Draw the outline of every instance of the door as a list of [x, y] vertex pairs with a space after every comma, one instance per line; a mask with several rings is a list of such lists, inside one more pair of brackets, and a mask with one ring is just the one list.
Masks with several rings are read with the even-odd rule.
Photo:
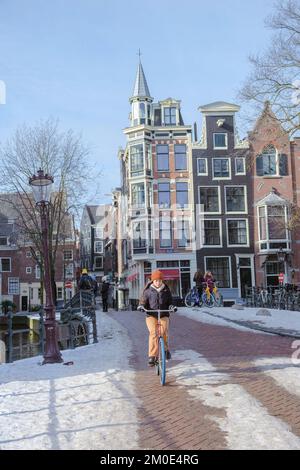
[[245, 257], [239, 256], [237, 259], [238, 279], [239, 291], [240, 295], [242, 298], [246, 298], [246, 287], [251, 287], [254, 285], [253, 274], [254, 276], [253, 269], [253, 261], [251, 257]]
[[24, 311], [28, 311], [28, 296], [22, 296], [21, 303], [21, 310]]

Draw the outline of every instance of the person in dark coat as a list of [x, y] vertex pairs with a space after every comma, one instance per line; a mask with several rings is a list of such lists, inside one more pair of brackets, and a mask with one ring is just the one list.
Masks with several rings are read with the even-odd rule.
[[[147, 310], [169, 310], [172, 305], [172, 296], [169, 287], [163, 282], [164, 280], [163, 273], [158, 270], [152, 273], [150, 282], [148, 283], [143, 291], [138, 310], [142, 310], [144, 308]], [[156, 335], [158, 319], [157, 311], [152, 313], [147, 313], [146, 320], [146, 324], [149, 331], [149, 345], [148, 352], [149, 357], [148, 362], [149, 366], [154, 366], [156, 359], [158, 356], [158, 347]], [[166, 354], [166, 359], [171, 359], [171, 354], [168, 347], [168, 338], [169, 322], [170, 312], [163, 312], [161, 315], [161, 332], [165, 342]]]
[[86, 268], [85, 267], [82, 271], [82, 275], [81, 276], [78, 284], [78, 288], [81, 290], [91, 290], [92, 288], [92, 279], [88, 274], [88, 272]]
[[204, 277], [201, 271], [198, 270], [195, 274], [193, 280], [195, 282], [200, 298], [201, 299], [203, 291], [203, 284], [205, 281]]
[[107, 312], [108, 310], [108, 302], [109, 288], [110, 286], [108, 282], [105, 281], [107, 280], [103, 280], [101, 291], [102, 298], [103, 312]]

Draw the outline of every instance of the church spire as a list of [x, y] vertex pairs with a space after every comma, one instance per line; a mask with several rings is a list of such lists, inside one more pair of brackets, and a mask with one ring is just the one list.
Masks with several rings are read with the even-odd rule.
[[151, 98], [150, 92], [148, 86], [145, 75], [142, 65], [140, 57], [141, 54], [139, 50], [139, 62], [136, 76], [134, 88], [133, 93], [131, 100], [135, 98]]
[[139, 49], [139, 62], [135, 81], [133, 93], [132, 97], [130, 98], [131, 108], [130, 121], [131, 119], [131, 126], [144, 125], [152, 125], [152, 108], [151, 103], [154, 101], [150, 94], [144, 71], [142, 65], [140, 56], [142, 56]]

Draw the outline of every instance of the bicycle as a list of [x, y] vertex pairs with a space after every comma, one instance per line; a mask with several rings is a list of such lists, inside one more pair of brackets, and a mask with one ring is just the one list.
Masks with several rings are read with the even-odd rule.
[[166, 382], [166, 355], [165, 344], [164, 339], [161, 333], [161, 313], [173, 313], [177, 311], [177, 307], [167, 310], [148, 310], [141, 306], [138, 310], [143, 311], [146, 313], [158, 313], [158, 320], [156, 332], [157, 342], [158, 357], [156, 358], [155, 365], [156, 373], [160, 378], [160, 382], [163, 387]]
[[193, 288], [189, 290], [185, 297], [185, 303], [186, 307], [195, 307], [197, 304], [200, 308], [203, 304], [202, 296], [200, 296], [198, 289], [195, 285]]
[[[203, 283], [204, 287], [205, 285], [206, 287], [203, 294], [202, 295], [202, 299], [203, 303], [206, 307], [211, 308], [215, 306], [217, 307], [221, 307], [223, 303], [223, 299], [221, 294], [218, 291], [217, 287], [217, 283], [215, 283], [215, 286], [211, 292], [209, 287], [207, 283]], [[218, 292], [218, 296], [216, 295]]]

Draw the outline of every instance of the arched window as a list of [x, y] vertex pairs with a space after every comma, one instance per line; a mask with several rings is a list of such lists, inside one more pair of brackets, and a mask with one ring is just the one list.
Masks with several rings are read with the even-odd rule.
[[278, 175], [278, 161], [276, 148], [272, 145], [268, 145], [268, 146], [264, 148], [263, 152], [257, 157], [257, 162], [256, 160], [257, 166], [257, 176], [274, 176]]
[[146, 112], [145, 103], [140, 103], [140, 124], [145, 124], [146, 120]]

